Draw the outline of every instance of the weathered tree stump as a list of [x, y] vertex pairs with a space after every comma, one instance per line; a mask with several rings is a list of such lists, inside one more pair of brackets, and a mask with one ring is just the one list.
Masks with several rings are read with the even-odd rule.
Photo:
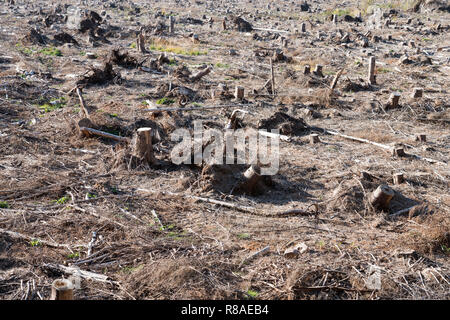
[[243, 177], [244, 175], [244, 180], [239, 187], [240, 191], [244, 193], [252, 195], [257, 194], [261, 192], [261, 187], [264, 185], [263, 176], [261, 176], [261, 170], [259, 166], [257, 165], [252, 165], [244, 172]]
[[200, 42], [199, 37], [197, 34], [192, 35], [192, 39], [191, 37], [193, 43], [198, 43]]
[[332, 22], [335, 24], [337, 24], [338, 20], [338, 16], [335, 14], [333, 14], [332, 18]]
[[395, 185], [397, 185], [401, 184], [405, 181], [403, 173], [395, 173], [393, 176], [393, 181]]
[[309, 137], [310, 144], [316, 144], [320, 142], [320, 139], [318, 134], [311, 134]]
[[403, 147], [395, 147], [393, 150], [393, 155], [396, 156], [401, 157], [405, 157], [406, 155], [406, 154]]
[[222, 30], [226, 30], [227, 28], [226, 24], [226, 20], [224, 19], [223, 18], [222, 25]]
[[323, 77], [323, 72], [322, 74], [323, 66], [318, 64], [317, 64], [315, 70], [314, 69], [314, 74], [320, 77]]
[[58, 279], [54, 281], [53, 281], [51, 289], [51, 295], [50, 300], [73, 300], [73, 291], [74, 287], [71, 281], [67, 279]]
[[305, 23], [301, 23], [300, 28], [301, 32], [304, 33], [306, 32], [306, 24]]
[[143, 32], [141, 32], [138, 36], [137, 38], [136, 45], [137, 50], [143, 54], [146, 52], [145, 45], [145, 38], [143, 34]]
[[370, 57], [369, 64], [369, 68], [368, 81], [370, 85], [375, 85], [376, 83], [375, 69], [376, 61], [375, 57]]
[[306, 74], [310, 74], [311, 70], [310, 72], [310, 65], [305, 65], [304, 68], [304, 72], [303, 72], [306, 76]]
[[169, 19], [169, 33], [172, 34], [174, 33], [174, 28], [175, 20], [173, 16], [170, 16]]
[[420, 134], [416, 135], [416, 141], [425, 142], [426, 142], [426, 134]]
[[157, 163], [157, 161], [153, 154], [152, 137], [152, 128], [147, 128], [139, 128], [133, 138], [132, 145], [132, 151], [133, 149], [132, 157], [132, 161], [134, 165], [143, 164], [153, 165]]
[[240, 86], [236, 86], [235, 91], [235, 99], [238, 100], [243, 100], [244, 98], [244, 87]]
[[394, 192], [389, 186], [385, 185], [380, 185], [376, 190], [369, 195], [369, 201], [375, 208], [383, 210], [388, 210], [390, 202], [393, 197], [395, 193]]
[[414, 88], [413, 91], [412, 98], [421, 98], [423, 95], [423, 89], [421, 88]]
[[400, 93], [396, 92], [393, 92], [390, 97], [388, 102], [385, 107], [386, 110], [391, 109], [397, 108], [399, 105]]

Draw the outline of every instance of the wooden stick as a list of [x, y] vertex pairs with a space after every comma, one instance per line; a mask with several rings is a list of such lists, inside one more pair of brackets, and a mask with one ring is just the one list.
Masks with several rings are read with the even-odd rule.
[[86, 118], [90, 119], [90, 115], [89, 111], [86, 107], [84, 99], [83, 99], [81, 91], [79, 87], [77, 87], [76, 90], [78, 96], [80, 101], [80, 105], [82, 110], [85, 115]]
[[274, 73], [273, 64], [273, 60], [274, 59], [270, 58], [271, 77], [272, 94], [274, 97], [275, 95], [275, 86]]
[[279, 30], [274, 29], [260, 28], [252, 28], [253, 30], [262, 31], [276, 32], [281, 33], [289, 33], [289, 31]]
[[339, 79], [339, 78], [344, 70], [345, 69], [341, 69], [335, 76], [332, 82], [331, 88], [330, 88], [332, 92], [334, 90], [336, 86]]
[[209, 106], [195, 107], [179, 108], [177, 107], [159, 108], [143, 109], [142, 111], [154, 112], [169, 111], [193, 111], [197, 110], [214, 109], [221, 108], [242, 107], [249, 107], [253, 105], [245, 104], [231, 104], [229, 105], [225, 105]]
[[152, 209], [151, 212], [157, 222], [160, 226], [161, 230], [164, 230], [165, 229], [157, 214], [156, 215], [156, 211]]
[[60, 248], [65, 248], [70, 250], [70, 246], [66, 244], [62, 244], [54, 243], [50, 242], [26, 235], [16, 232], [0, 228], [0, 234], [5, 234], [14, 239], [24, 240], [31, 241], [38, 241], [38, 243], [51, 247]]
[[254, 253], [243, 259], [238, 268], [241, 268], [243, 264], [253, 259], [257, 256], [267, 252], [270, 248], [270, 246], [267, 246], [262, 249]]
[[88, 135], [91, 134], [100, 136], [122, 142], [129, 142], [130, 140], [129, 138], [117, 136], [117, 135], [112, 134], [98, 130], [90, 128], [84, 127], [80, 127], [80, 131], [84, 134]]

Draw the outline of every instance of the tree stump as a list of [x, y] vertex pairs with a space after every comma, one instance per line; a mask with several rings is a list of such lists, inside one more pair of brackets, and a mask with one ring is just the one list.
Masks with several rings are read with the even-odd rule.
[[423, 95], [423, 89], [421, 88], [414, 88], [413, 91], [412, 98], [421, 98]]
[[338, 18], [336, 14], [333, 14], [332, 18], [332, 22], [335, 24], [337, 24], [338, 20]]
[[200, 42], [199, 37], [197, 34], [192, 35], [192, 39], [191, 37], [193, 43], [197, 43]]
[[157, 163], [157, 161], [153, 153], [152, 138], [151, 136], [152, 132], [152, 128], [139, 128], [136, 133], [133, 139], [133, 146], [132, 144], [133, 149], [132, 160], [135, 165], [140, 164], [144, 164], [153, 165]]
[[416, 135], [416, 141], [425, 142], [426, 142], [426, 134], [420, 134]]
[[222, 30], [226, 30], [227, 29], [226, 25], [226, 21], [225, 18], [222, 22]]
[[305, 65], [304, 68], [304, 72], [303, 72], [306, 76], [306, 74], [310, 74], [310, 65]]
[[240, 185], [239, 189], [244, 193], [252, 195], [260, 193], [261, 189], [261, 187], [263, 184], [263, 178], [261, 175], [261, 170], [259, 166], [257, 165], [251, 165], [243, 174], [244, 178], [244, 182]]
[[303, 22], [300, 26], [301, 32], [304, 33], [306, 32], [306, 24], [304, 23]]
[[235, 99], [238, 100], [243, 100], [244, 98], [244, 88], [241, 86], [236, 86], [235, 91]]
[[397, 185], [401, 184], [405, 181], [403, 173], [395, 173], [393, 176], [393, 181], [395, 185]]
[[51, 289], [51, 295], [50, 300], [73, 300], [73, 291], [74, 287], [71, 281], [67, 279], [58, 279], [54, 281], [53, 281]]
[[175, 20], [173, 16], [170, 16], [169, 19], [169, 33], [172, 34], [174, 33], [174, 26]]
[[369, 195], [369, 201], [375, 208], [383, 210], [388, 210], [390, 202], [393, 197], [395, 193], [394, 192], [389, 186], [385, 185], [380, 185], [376, 190]]
[[393, 155], [396, 156], [401, 157], [405, 157], [406, 155], [406, 154], [403, 147], [397, 147], [393, 149]]
[[323, 72], [322, 74], [323, 66], [318, 64], [317, 66], [316, 64], [316, 67], [314, 71], [314, 74], [320, 77], [323, 77]]
[[145, 38], [141, 31], [141, 33], [138, 35], [136, 43], [136, 47], [139, 52], [144, 53], [146, 52], [145, 47]]
[[310, 144], [315, 144], [320, 142], [320, 139], [318, 134], [311, 134], [309, 137]]
[[369, 64], [369, 68], [368, 81], [370, 85], [375, 85], [376, 83], [375, 70], [375, 66], [376, 62], [375, 57], [370, 57]]
[[389, 109], [397, 108], [399, 105], [400, 93], [396, 92], [392, 93], [386, 106], [385, 107], [386, 110]]

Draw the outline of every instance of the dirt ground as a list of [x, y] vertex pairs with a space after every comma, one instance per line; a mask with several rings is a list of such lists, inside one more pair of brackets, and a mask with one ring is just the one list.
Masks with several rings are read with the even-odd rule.
[[[1, 1], [0, 7], [0, 299], [49, 300], [53, 281], [65, 277], [77, 282], [74, 299], [450, 299], [450, 190], [449, 186], [450, 122], [450, 8], [445, 1], [280, 1], [80, 1], [74, 6], [63, 0], [52, 6], [45, 1]], [[280, 170], [259, 193], [234, 192], [247, 166], [176, 165], [170, 161], [171, 133], [178, 128], [193, 129], [193, 120], [202, 120], [204, 128], [223, 128], [236, 108], [247, 112], [238, 115], [241, 128], [277, 127], [290, 141], [280, 141]], [[130, 166], [129, 143], [102, 137], [80, 135], [77, 124], [84, 115], [75, 87], [79, 86], [94, 129], [131, 139], [139, 127], [151, 127], [157, 134], [152, 145], [158, 164]], [[368, 200], [379, 185], [387, 185], [395, 191], [388, 208], [380, 211]], [[376, 57], [375, 83], [368, 84], [369, 57]], [[236, 102], [234, 95], [236, 85], [244, 87], [245, 99]], [[329, 132], [370, 140], [388, 148], [349, 139]], [[401, 94], [398, 107], [387, 104], [393, 91]], [[403, 173], [405, 182], [394, 185], [393, 174]], [[135, 43], [142, 29], [145, 52]], [[403, 147], [406, 156], [392, 155], [393, 148]], [[212, 71], [197, 80], [194, 75], [208, 67]], [[275, 92], [271, 89], [271, 57], [273, 61]], [[319, 134], [320, 143], [310, 144], [311, 133]], [[180, 110], [156, 112], [145, 110], [158, 107]], [[421, 98], [412, 96], [415, 87], [424, 89]], [[174, 19], [174, 30], [168, 30], [171, 15]], [[415, 139], [420, 134], [426, 135], [426, 142]], [[205, 200], [221, 200], [230, 207]], [[335, 87], [331, 90], [333, 79], [340, 74]], [[322, 74], [312, 72], [322, 64]], [[294, 255], [285, 252], [296, 247]], [[308, 64], [312, 73], [303, 72]]]

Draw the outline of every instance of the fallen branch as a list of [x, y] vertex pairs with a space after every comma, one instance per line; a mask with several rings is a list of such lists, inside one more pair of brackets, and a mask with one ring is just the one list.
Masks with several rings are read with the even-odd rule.
[[105, 132], [98, 130], [86, 127], [81, 127], [79, 128], [80, 132], [81, 132], [86, 135], [94, 135], [101, 136], [107, 138], [108, 138], [121, 142], [128, 142], [131, 140], [128, 138], [119, 136]]
[[79, 87], [77, 87], [76, 90], [77, 93], [80, 101], [80, 105], [82, 110], [85, 115], [86, 118], [90, 119], [90, 115], [89, 111], [86, 107], [85, 102], [82, 95], [81, 91]]
[[241, 268], [243, 264], [253, 259], [257, 256], [267, 252], [270, 248], [270, 246], [267, 246], [262, 249], [254, 253], [243, 259], [241, 263], [239, 264], [238, 268]]
[[66, 244], [62, 244], [54, 243], [50, 242], [26, 235], [16, 232], [7, 230], [0, 228], [0, 234], [5, 234], [9, 236], [14, 239], [24, 240], [31, 241], [38, 241], [39, 244], [42, 244], [50, 247], [61, 248], [65, 248], [70, 250], [70, 246]]
[[274, 29], [262, 28], [252, 28], [253, 30], [262, 31], [276, 32], [279, 33], [289, 33], [289, 31], [281, 30]]
[[69, 267], [62, 265], [54, 264], [48, 263], [50, 264], [43, 264], [43, 267], [47, 269], [54, 270], [70, 275], [71, 275], [85, 279], [90, 280], [106, 283], [114, 284], [118, 285], [119, 283], [120, 282], [110, 280], [110, 278], [106, 275], [91, 272], [79, 269], [80, 268], [74, 267]]
[[143, 109], [142, 111], [156, 112], [167, 111], [192, 111], [196, 110], [215, 109], [221, 108], [242, 107], [248, 107], [253, 105], [243, 104], [232, 104], [230, 105], [223, 105], [211, 106], [193, 107], [181, 108], [175, 107], [161, 108], [157, 108]]
[[202, 70], [190, 77], [190, 81], [195, 81], [199, 80], [203, 77], [210, 73], [212, 69], [211, 67], [208, 67]]

